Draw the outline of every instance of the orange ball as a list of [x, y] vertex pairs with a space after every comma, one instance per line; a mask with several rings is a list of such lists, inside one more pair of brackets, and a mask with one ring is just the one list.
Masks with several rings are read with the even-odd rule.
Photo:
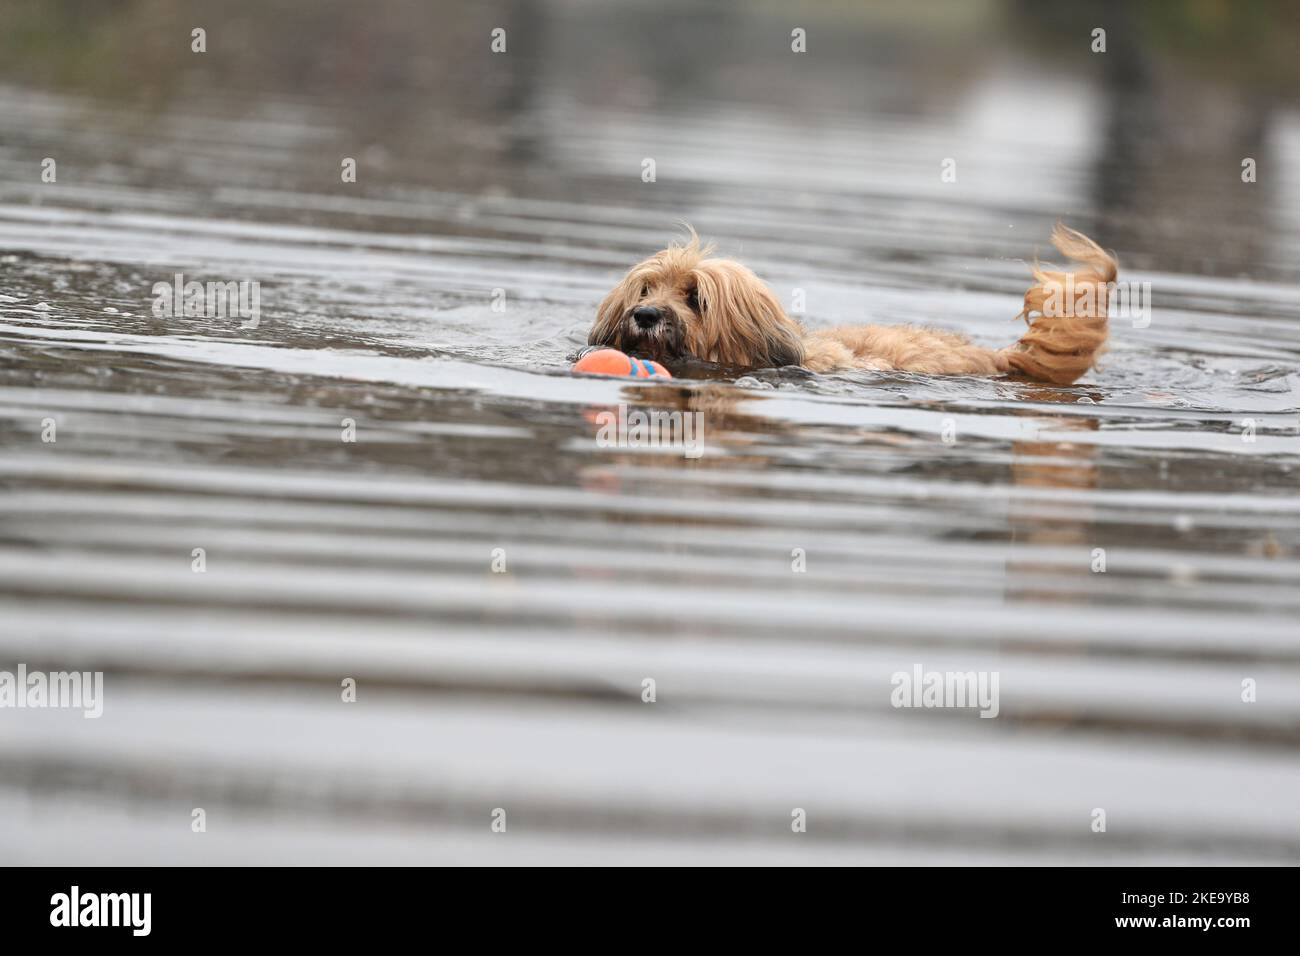
[[588, 354], [579, 359], [572, 367], [572, 371], [579, 373], [625, 377], [647, 378], [652, 377], [672, 378], [671, 374], [660, 364], [654, 361], [631, 357], [620, 351], [613, 349], [601, 349]]

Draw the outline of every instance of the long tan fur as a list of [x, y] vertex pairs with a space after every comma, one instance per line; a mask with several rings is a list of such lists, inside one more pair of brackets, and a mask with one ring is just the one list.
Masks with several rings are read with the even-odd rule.
[[[1056, 249], [1085, 268], [1069, 273], [1033, 266], [1035, 285], [1026, 293], [1021, 314], [1030, 327], [1015, 345], [997, 351], [975, 345], [957, 333], [909, 326], [848, 326], [808, 332], [785, 313], [774, 293], [752, 272], [740, 263], [714, 257], [693, 232], [688, 243], [671, 246], [633, 267], [601, 304], [588, 342], [670, 362], [687, 356], [724, 365], [752, 368], [799, 364], [818, 372], [857, 369], [892, 370], [937, 374], [994, 375], [1015, 372], [1056, 384], [1071, 384], [1090, 369], [1106, 341], [1108, 286], [1118, 275], [1115, 260], [1086, 236], [1059, 223], [1051, 236]], [[637, 309], [650, 309], [663, 318], [650, 329], [640, 328], [632, 318]]]
[[1068, 258], [1087, 267], [1072, 273], [1044, 269], [1036, 262], [1032, 270], [1036, 284], [1026, 292], [1021, 316], [1030, 326], [1015, 346], [1005, 351], [1010, 368], [1032, 377], [1057, 384], [1071, 384], [1089, 370], [1104, 347], [1108, 336], [1108, 301], [1110, 286], [1117, 278], [1118, 270], [1116, 259], [1082, 233], [1057, 223], [1051, 238], [1054, 246]]

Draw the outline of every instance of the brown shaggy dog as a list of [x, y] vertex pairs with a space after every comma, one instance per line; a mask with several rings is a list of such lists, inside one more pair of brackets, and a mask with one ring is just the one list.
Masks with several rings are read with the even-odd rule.
[[602, 302], [588, 342], [669, 364], [689, 359], [749, 368], [801, 365], [815, 372], [856, 369], [908, 371], [935, 374], [994, 375], [1013, 371], [1056, 384], [1071, 384], [1088, 371], [1106, 342], [1109, 286], [1117, 277], [1116, 260], [1085, 235], [1058, 223], [1051, 237], [1054, 247], [1083, 267], [1070, 274], [1033, 267], [1034, 286], [1026, 293], [1020, 315], [1030, 326], [1015, 345], [997, 350], [974, 345], [957, 333], [906, 326], [846, 326], [809, 332], [787, 315], [773, 292], [749, 268], [730, 260], [714, 258], [693, 232], [686, 245], [673, 245], [634, 266]]

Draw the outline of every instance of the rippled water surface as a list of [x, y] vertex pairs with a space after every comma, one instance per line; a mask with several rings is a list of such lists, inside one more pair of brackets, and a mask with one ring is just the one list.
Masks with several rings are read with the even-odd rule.
[[[0, 108], [0, 666], [105, 671], [105, 712], [0, 711], [0, 857], [19, 862], [1300, 862], [1300, 112], [1278, 103], [1259, 140], [1153, 88], [1116, 92], [1092, 64], [987, 50], [942, 58], [922, 40], [913, 60], [890, 59], [880, 25], [850, 23], [806, 71], [788, 53], [788, 23], [778, 13], [703, 17], [691, 43], [730, 43], [707, 64], [687, 44], [668, 59], [619, 60], [627, 28], [602, 6], [506, 4], [405, 49], [398, 16], [342, 26], [335, 57], [291, 82], [262, 61], [256, 83], [214, 42], [215, 66], [174, 63], [151, 97], [4, 72]], [[764, 276], [787, 304], [802, 289], [808, 325], [913, 321], [959, 330], [992, 347], [1010, 342], [1031, 261], [1059, 216], [1117, 249], [1123, 277], [1152, 283], [1151, 324], [1117, 320], [1103, 365], [1075, 386], [869, 373], [637, 384], [569, 375], [597, 303], [626, 267], [692, 225]], [[890, 675], [916, 666], [1001, 674], [1000, 716], [891, 708]], [[599, 446], [597, 414], [618, 405], [703, 412], [705, 453]], [[180, 271], [187, 279], [261, 282], [261, 320], [155, 317], [151, 287]], [[393, 89], [362, 54], [374, 42], [413, 72]], [[1202, 146], [1174, 161], [1119, 162], [1174, 148], [1152, 115]], [[486, 51], [492, 15], [518, 27], [505, 58]], [[1070, 120], [1048, 137], [1025, 133], [1044, 101]], [[1243, 185], [1238, 158], [1252, 149], [1268, 175]], [[650, 5], [619, 10], [665, 31]], [[341, 157], [358, 159], [358, 182], [340, 183]], [[191, 808], [207, 809], [208, 833], [190, 833]], [[807, 809], [808, 833], [790, 834], [793, 807]], [[496, 807], [510, 815], [507, 835], [488, 829]], [[957, 158], [958, 182], [940, 182], [945, 157]], [[57, 159], [57, 182], [41, 182], [43, 158]], [[357, 681], [357, 703], [340, 702], [345, 677]]]

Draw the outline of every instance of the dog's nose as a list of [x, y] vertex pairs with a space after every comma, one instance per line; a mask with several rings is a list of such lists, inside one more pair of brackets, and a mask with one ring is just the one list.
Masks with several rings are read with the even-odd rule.
[[657, 308], [644, 306], [635, 309], [632, 314], [634, 321], [639, 328], [646, 330], [652, 328], [659, 323], [662, 317], [661, 311]]

